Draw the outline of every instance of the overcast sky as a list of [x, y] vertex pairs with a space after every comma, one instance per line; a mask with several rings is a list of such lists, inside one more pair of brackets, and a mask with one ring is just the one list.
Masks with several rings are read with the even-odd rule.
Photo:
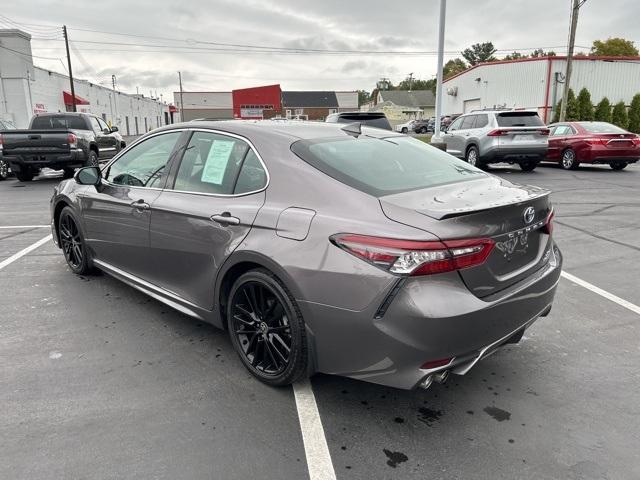
[[[186, 91], [226, 90], [279, 82], [284, 90], [334, 90], [373, 89], [378, 78], [386, 76], [396, 83], [412, 72], [416, 78], [430, 78], [436, 73], [436, 56], [429, 54], [416, 56], [357, 54], [279, 54], [261, 51], [224, 53], [211, 49], [230, 48], [205, 42], [260, 46], [330, 50], [435, 51], [437, 47], [438, 0], [383, 1], [373, 0], [203, 0], [181, 1], [156, 0], [152, 2], [113, 0], [92, 2], [62, 1], [29, 0], [3, 2], [0, 25], [5, 28], [16, 23], [34, 35], [33, 52], [36, 65], [63, 73], [64, 45], [57, 30], [43, 26], [69, 26], [74, 73], [93, 82], [110, 82], [112, 73], [116, 75], [120, 90], [149, 94], [150, 90], [170, 99], [178, 86], [177, 70], [183, 71], [183, 86]], [[497, 49], [506, 50], [543, 47], [562, 53], [566, 48], [571, 0], [448, 0], [445, 49], [445, 59], [459, 56], [458, 52], [475, 42], [492, 41]], [[594, 39], [618, 36], [640, 43], [640, 0], [587, 0], [581, 9], [576, 45], [589, 47]], [[149, 38], [101, 34], [77, 29], [92, 30], [155, 37]]]

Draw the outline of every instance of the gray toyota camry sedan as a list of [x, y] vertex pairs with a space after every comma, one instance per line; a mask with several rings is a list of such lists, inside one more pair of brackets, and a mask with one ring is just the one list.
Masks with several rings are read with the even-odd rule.
[[53, 235], [73, 273], [85, 275], [98, 268], [181, 312], [227, 330], [239, 358], [253, 375], [269, 385], [285, 385], [318, 371], [406, 389], [443, 382], [450, 373], [461, 374], [505, 344], [518, 342], [530, 324], [550, 311], [561, 270], [561, 255], [551, 236], [553, 212], [546, 189], [509, 183], [408, 136], [359, 125], [276, 121], [200, 122], [167, 126], [148, 133], [101, 168], [87, 166], [56, 187], [51, 203]]

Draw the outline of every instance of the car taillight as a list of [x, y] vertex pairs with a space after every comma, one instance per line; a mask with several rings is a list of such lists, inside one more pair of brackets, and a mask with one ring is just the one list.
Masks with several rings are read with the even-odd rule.
[[363, 260], [393, 274], [413, 276], [426, 275], [448, 272], [480, 265], [487, 259], [495, 244], [492, 239], [474, 239], [435, 241], [418, 241], [393, 239], [352, 234], [339, 234], [331, 237], [331, 241], [337, 246]]
[[589, 138], [585, 140], [587, 144], [592, 145], [603, 145], [607, 143], [608, 141], [608, 139], [595, 138]]
[[635, 137], [637, 138], [633, 138], [632, 140], [634, 144], [640, 146], [640, 137]]
[[500, 136], [507, 135], [509, 132], [507, 130], [495, 129], [487, 133], [487, 136]]
[[542, 232], [551, 235], [553, 231], [553, 221], [555, 213], [552, 209], [547, 216], [545, 223], [542, 228]]
[[548, 136], [550, 133], [550, 129], [541, 129], [537, 131], [539, 132], [539, 134], [544, 136]]
[[67, 140], [70, 148], [77, 148], [77, 136], [74, 134], [69, 132]]

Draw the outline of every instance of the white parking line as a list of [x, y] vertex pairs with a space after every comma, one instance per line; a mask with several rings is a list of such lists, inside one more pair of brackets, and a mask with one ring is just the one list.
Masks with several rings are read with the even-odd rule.
[[51, 226], [49, 225], [21, 225], [17, 226], [0, 226], [0, 229], [14, 229], [33, 228], [47, 228]]
[[293, 388], [305, 451], [310, 480], [337, 480], [329, 451], [324, 431], [311, 384], [309, 380], [304, 380], [293, 385]]
[[640, 307], [602, 289], [573, 275], [564, 271], [560, 274], [565, 278], [619, 305], [635, 313], [640, 315]]
[[0, 262], [0, 270], [1, 270], [12, 263], [36, 249], [52, 239], [52, 235], [50, 234], [36, 242], [13, 255], [6, 259]]

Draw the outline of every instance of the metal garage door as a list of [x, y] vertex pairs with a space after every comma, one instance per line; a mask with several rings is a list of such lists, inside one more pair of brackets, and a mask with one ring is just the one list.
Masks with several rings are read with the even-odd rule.
[[481, 102], [480, 98], [475, 98], [477, 99], [465, 100], [463, 103], [463, 107], [464, 113], [467, 113], [481, 108]]

